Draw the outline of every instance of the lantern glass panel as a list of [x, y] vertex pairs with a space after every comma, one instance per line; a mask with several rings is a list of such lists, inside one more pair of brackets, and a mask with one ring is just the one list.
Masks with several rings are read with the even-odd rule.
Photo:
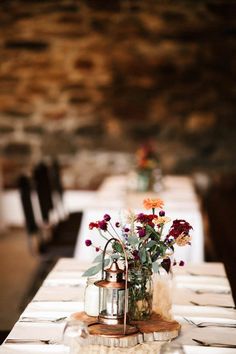
[[102, 288], [100, 288], [100, 289], [100, 299], [101, 299], [99, 311], [100, 315], [105, 316], [111, 317], [116, 316], [123, 316], [124, 314], [124, 304], [125, 290], [123, 289]]

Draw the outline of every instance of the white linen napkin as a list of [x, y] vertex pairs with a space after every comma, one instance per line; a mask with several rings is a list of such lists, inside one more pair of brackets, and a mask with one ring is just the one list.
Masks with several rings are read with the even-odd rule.
[[197, 317], [202, 318], [201, 321], [208, 321], [209, 318], [213, 319], [215, 323], [217, 318], [218, 319], [233, 320], [230, 322], [235, 322], [236, 325], [236, 311], [233, 309], [221, 308], [215, 307], [201, 306], [197, 306], [191, 305], [193, 306], [179, 305], [173, 305], [173, 312], [175, 316], [192, 317]]
[[84, 287], [71, 287], [56, 286], [52, 287], [43, 287], [39, 289], [33, 300], [33, 302], [38, 301], [64, 301], [62, 302], [71, 301], [76, 301], [83, 302], [84, 300]]
[[221, 343], [226, 345], [230, 345], [231, 344], [236, 345], [236, 329], [232, 328], [212, 327], [200, 328], [190, 325], [186, 324], [182, 324], [182, 329], [180, 335], [176, 340], [176, 342], [183, 343], [186, 345], [198, 346], [198, 344], [191, 339], [194, 339], [192, 338], [211, 343]]
[[235, 354], [235, 349], [233, 348], [221, 348], [213, 347], [195, 346], [191, 346], [185, 345], [184, 348], [185, 354]]
[[234, 302], [231, 294], [223, 294], [219, 293], [219, 294], [212, 292], [207, 293], [207, 292], [200, 294], [195, 293], [194, 290], [181, 288], [182, 289], [175, 289], [173, 292], [173, 303], [175, 304], [186, 305], [190, 305], [192, 300], [193, 301], [202, 305], [209, 305], [207, 304], [218, 306], [234, 306]]

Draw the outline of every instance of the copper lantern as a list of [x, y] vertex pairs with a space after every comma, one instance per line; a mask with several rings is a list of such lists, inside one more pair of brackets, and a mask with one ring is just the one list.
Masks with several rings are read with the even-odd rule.
[[118, 264], [116, 259], [113, 260], [111, 265], [108, 269], [104, 269], [104, 258], [106, 249], [109, 242], [113, 240], [113, 241], [121, 243], [119, 240], [113, 238], [108, 241], [104, 249], [103, 256], [103, 260], [102, 279], [96, 282], [95, 285], [99, 287], [99, 314], [98, 319], [99, 323], [110, 325], [124, 324], [124, 331], [125, 333], [128, 296], [127, 290], [128, 286], [127, 277], [127, 266], [125, 271], [119, 268]]

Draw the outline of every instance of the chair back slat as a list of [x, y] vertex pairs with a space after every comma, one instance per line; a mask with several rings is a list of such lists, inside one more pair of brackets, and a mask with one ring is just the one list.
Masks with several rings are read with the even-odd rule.
[[20, 196], [21, 201], [25, 220], [25, 222], [28, 234], [31, 235], [37, 232], [38, 231], [38, 227], [36, 222], [32, 203], [31, 194], [31, 185], [29, 177], [25, 176], [26, 175], [21, 175], [18, 179], [18, 185]]
[[50, 175], [48, 168], [46, 164], [42, 162], [39, 163], [39, 164], [35, 166], [33, 173], [33, 175], [35, 183], [35, 188], [37, 193], [43, 221], [47, 223], [50, 221], [50, 211], [53, 210], [53, 203], [51, 186]]

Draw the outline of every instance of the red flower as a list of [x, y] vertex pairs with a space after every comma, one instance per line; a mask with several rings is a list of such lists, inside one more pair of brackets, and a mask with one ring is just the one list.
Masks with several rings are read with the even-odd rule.
[[91, 230], [94, 228], [98, 228], [98, 223], [92, 222], [90, 222], [89, 227], [90, 231]]
[[151, 223], [154, 217], [155, 219], [157, 216], [153, 214], [147, 214], [141, 213], [137, 215], [136, 216], [136, 220], [141, 223], [144, 224], [149, 224], [151, 225], [150, 226], [154, 227], [152, 226], [154, 225], [149, 223]]
[[171, 227], [169, 231], [168, 237], [171, 236], [173, 236], [175, 239], [178, 238], [179, 235], [183, 233], [187, 235], [189, 234], [189, 232], [192, 228], [192, 227], [189, 223], [184, 220], [174, 220]]
[[90, 239], [86, 239], [88, 240], [85, 240], [85, 245], [88, 247], [92, 245], [92, 241]]
[[132, 253], [135, 260], [139, 260], [140, 256], [139, 258], [139, 252], [136, 250], [134, 250], [133, 253]]

